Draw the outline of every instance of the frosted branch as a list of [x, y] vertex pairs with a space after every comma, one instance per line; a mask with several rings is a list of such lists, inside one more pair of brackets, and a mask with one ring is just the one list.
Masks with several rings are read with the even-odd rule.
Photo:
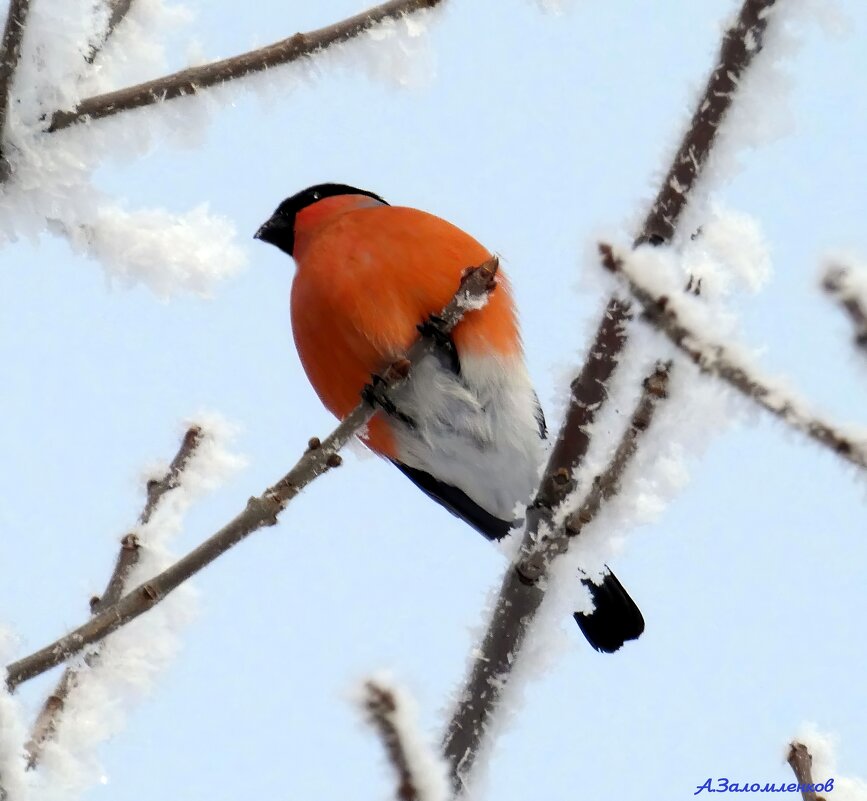
[[[761, 49], [769, 13], [776, 0], [745, 0], [735, 23], [725, 35], [716, 64], [667, 175], [635, 241], [661, 244], [671, 239], [693, 189], [703, 171], [720, 128], [732, 104], [739, 83]], [[485, 733], [487, 722], [497, 706], [527, 630], [543, 598], [543, 591], [512, 567], [507, 572], [480, 650], [444, 738], [444, 751], [449, 762], [455, 789], [459, 789], [471, 770]], [[609, 301], [581, 371], [571, 384], [570, 402], [563, 425], [551, 453], [536, 497], [528, 510], [522, 553], [529, 554], [540, 532], [550, 527], [554, 511], [574, 489], [573, 473], [586, 457], [590, 441], [587, 433], [608, 394], [606, 388], [627, 342], [626, 324], [630, 318], [629, 304], [613, 296]], [[546, 571], [547, 561], [543, 558], [540, 579]]]
[[806, 745], [799, 742], [792, 742], [786, 759], [802, 789], [802, 801], [826, 801], [825, 797], [817, 795], [813, 790], [806, 788], [814, 786], [814, 781], [812, 775], [812, 757]]
[[4, 154], [6, 121], [14, 78], [20, 57], [22, 40], [30, 4], [29, 0], [10, 0], [0, 52], [0, 180], [5, 180], [9, 173], [9, 165]]
[[[566, 550], [570, 536], [580, 533], [581, 528], [592, 521], [604, 501], [616, 493], [624, 471], [635, 452], [642, 433], [649, 427], [659, 400], [665, 396], [669, 366], [660, 364], [644, 382], [642, 394], [612, 459], [604, 471], [594, 479], [590, 491], [575, 517], [561, 530], [551, 529], [548, 538], [540, 537], [540, 544], [536, 545], [536, 532], [541, 530], [539, 509], [528, 509], [528, 523], [519, 560], [507, 571], [492, 613], [488, 627], [444, 739], [443, 749], [450, 766], [455, 789], [459, 790], [472, 769], [488, 726], [488, 722], [498, 705], [528, 631], [545, 596], [543, 579], [547, 574], [551, 557]], [[570, 486], [569, 472], [564, 471], [547, 478], [549, 496], [565, 494]]]
[[[664, 180], [636, 238], [635, 243], [662, 244], [671, 240], [692, 192], [706, 164], [721, 126], [732, 104], [743, 76], [761, 50], [768, 19], [776, 0], [745, 0], [737, 19], [724, 36], [717, 62], [698, 101], [691, 121]], [[563, 470], [571, 471], [585, 459], [589, 444], [588, 430], [607, 396], [606, 387], [627, 342], [626, 324], [630, 318], [629, 304], [613, 296], [608, 303], [581, 371], [572, 383], [570, 406], [548, 462], [548, 476]]]
[[229, 58], [190, 68], [153, 80], [83, 100], [72, 111], [56, 111], [47, 130], [53, 132], [85, 120], [94, 120], [164, 101], [197, 93], [206, 88], [241, 78], [251, 74], [317, 54], [332, 46], [356, 37], [379, 23], [437, 5], [442, 0], [391, 0], [329, 26], [306, 33], [300, 33], [262, 48]]
[[831, 298], [837, 301], [850, 318], [855, 328], [855, 345], [867, 356], [867, 270], [856, 277], [856, 271], [852, 268], [836, 264], [830, 264], [825, 272], [822, 281], [822, 286]]
[[[29, 741], [26, 746], [29, 770], [35, 768], [39, 761], [45, 744], [55, 733], [58, 721], [70, 693], [76, 684], [78, 671], [68, 666], [51, 694], [47, 697], [38, 715]], [[147, 495], [145, 505], [138, 519], [138, 527], [148, 523], [166, 494], [179, 486], [183, 472], [202, 440], [203, 432], [200, 426], [191, 426], [185, 434], [178, 451], [162, 478], [148, 481], [146, 489]], [[124, 594], [129, 574], [138, 562], [140, 550], [138, 539], [135, 533], [129, 533], [123, 538], [114, 569], [102, 597], [91, 598], [91, 614], [98, 614], [117, 602]], [[90, 653], [87, 658], [87, 664], [92, 667], [98, 658], [98, 653]]]
[[695, 363], [701, 372], [718, 377], [745, 396], [787, 424], [857, 467], [867, 470], [867, 439], [847, 435], [837, 427], [806, 411], [801, 403], [781, 390], [771, 387], [746, 364], [723, 345], [706, 341], [696, 332], [690, 329], [676, 310], [676, 304], [668, 296], [657, 296], [642, 284], [623, 257], [615, 253], [610, 245], [600, 244], [599, 249], [605, 268], [622, 277], [631, 295], [643, 308], [642, 318], [654, 326]]
[[400, 801], [445, 801], [447, 786], [441, 774], [437, 771], [436, 758], [422, 749], [418, 735], [410, 726], [404, 697], [392, 687], [379, 680], [371, 679], [364, 683], [362, 702], [368, 721], [380, 737], [388, 760], [395, 772], [397, 779], [396, 798]]
[[[309, 483], [342, 463], [338, 452], [376, 413], [376, 409], [363, 399], [324, 441], [311, 438], [307, 451], [286, 475], [258, 496], [250, 498], [244, 510], [212, 536], [161, 573], [130, 591], [115, 603], [99, 612], [88, 622], [42, 649], [8, 666], [6, 681], [9, 690], [61, 663], [152, 608], [188, 579], [258, 529], [276, 524], [280, 513]], [[454, 297], [438, 316], [437, 328], [448, 334], [469, 310], [478, 308], [496, 286], [497, 259], [493, 258], [482, 265], [467, 270]], [[409, 349], [405, 357], [397, 360], [379, 378], [377, 392], [388, 392], [408, 379], [412, 367], [435, 346], [429, 339], [419, 337]]]
[[134, 0], [107, 0], [107, 4], [109, 12], [106, 28], [101, 41], [97, 44], [92, 45], [86, 60], [90, 64], [94, 63], [99, 53], [111, 37], [117, 27], [123, 20], [129, 12]]

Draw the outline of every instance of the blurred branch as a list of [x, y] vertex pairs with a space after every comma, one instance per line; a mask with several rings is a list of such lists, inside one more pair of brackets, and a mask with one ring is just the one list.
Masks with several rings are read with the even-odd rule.
[[679, 317], [670, 298], [664, 296], [658, 297], [640, 283], [628, 269], [628, 263], [607, 244], [601, 244], [599, 248], [603, 264], [608, 270], [621, 276], [633, 298], [644, 308], [643, 318], [654, 326], [695, 363], [701, 372], [718, 377], [784, 422], [858, 467], [867, 470], [867, 441], [848, 436], [831, 424], [805, 412], [795, 400], [786, 396], [781, 390], [768, 387], [762, 379], [752, 374], [747, 366], [740, 364], [723, 345], [704, 341], [700, 334], [688, 328]]
[[5, 131], [14, 77], [20, 59], [21, 45], [30, 4], [29, 0], [10, 0], [0, 52], [0, 182], [9, 176], [9, 165], [5, 155]]
[[[256, 530], [276, 524], [280, 513], [309, 483], [343, 461], [337, 453], [373, 416], [378, 410], [363, 400], [323, 442], [311, 438], [307, 451], [285, 476], [258, 496], [250, 498], [244, 510], [208, 539], [157, 576], [136, 587], [110, 606], [104, 608], [88, 622], [44, 648], [8, 666], [6, 682], [10, 691], [22, 683], [56, 666], [150, 609], [185, 581]], [[436, 326], [442, 333], [449, 333], [468, 311], [478, 308], [496, 286], [497, 259], [493, 258], [482, 265], [467, 270], [454, 297], [438, 316]], [[435, 346], [431, 340], [419, 337], [409, 348], [405, 357], [395, 361], [377, 381], [377, 393], [386, 392], [406, 381], [412, 366]]]
[[[67, 667], [53, 691], [46, 699], [36, 719], [30, 739], [25, 747], [28, 758], [27, 767], [32, 770], [37, 766], [45, 744], [55, 734], [59, 717], [63, 710], [67, 699], [77, 680], [78, 670]], [[167, 493], [179, 486], [182, 474], [203, 437], [203, 430], [198, 426], [191, 426], [185, 433], [178, 451], [162, 478], [148, 481], [146, 488], [147, 495], [145, 505], [138, 519], [138, 527], [146, 525]], [[123, 537], [115, 567], [102, 597], [90, 599], [91, 614], [98, 614], [117, 602], [124, 593], [128, 576], [138, 560], [140, 549], [136, 533], [130, 533]], [[92, 667], [98, 658], [98, 653], [92, 653], [86, 658], [88, 666]]]
[[389, 762], [397, 775], [398, 783], [396, 794], [397, 801], [434, 801], [424, 789], [425, 783], [416, 776], [409, 755], [411, 744], [406, 742], [406, 734], [399, 723], [399, 718], [402, 712], [398, 697], [393, 689], [373, 680], [367, 680], [364, 685], [363, 705], [370, 723], [381, 739]]
[[105, 31], [100, 42], [91, 45], [90, 51], [86, 59], [87, 63], [93, 64], [96, 58], [111, 37], [117, 27], [127, 15], [132, 5], [133, 0], [106, 0], [109, 12], [109, 16], [107, 22]]
[[395, 18], [439, 4], [443, 0], [391, 0], [329, 26], [306, 33], [300, 33], [262, 48], [229, 58], [190, 68], [153, 80], [119, 90], [85, 99], [73, 111], [55, 111], [48, 129], [49, 133], [60, 130], [87, 119], [94, 120], [164, 101], [197, 93], [203, 89], [314, 55], [335, 44], [347, 41], [370, 29], [382, 21]]
[[[828, 267], [823, 277], [822, 287], [848, 314], [856, 329], [855, 340], [856, 346], [867, 356], [867, 298], [859, 296], [851, 285], [851, 269], [843, 266], [833, 264]], [[867, 287], [867, 278], [863, 283]]]
[[[491, 716], [511, 673], [512, 667], [544, 596], [544, 590], [536, 579], [546, 571], [549, 561], [546, 557], [566, 550], [568, 540], [594, 519], [603, 502], [617, 493], [624, 470], [636, 451], [641, 434], [649, 427], [659, 400], [665, 396], [668, 378], [668, 364], [659, 366], [645, 379], [641, 396], [628, 425], [605, 471], [595, 478], [585, 501], [563, 530], [552, 529], [548, 539], [540, 538], [541, 550], [525, 537], [524, 546], [527, 557], [507, 571], [483, 641], [445, 736], [443, 749], [451, 768], [454, 786], [458, 790], [473, 765]], [[558, 483], [561, 474], [551, 481]]]
[[803, 801], [826, 801], [824, 796], [817, 795], [811, 788], [815, 786], [812, 774], [812, 757], [806, 745], [799, 742], [791, 742], [789, 750], [787, 760], [801, 788]]
[[[768, 18], [776, 0], [745, 0], [735, 23], [725, 34], [718, 58], [673, 161], [635, 241], [662, 244], [671, 240], [693, 189], [701, 174], [745, 72], [761, 49]], [[459, 789], [472, 767], [490, 718], [497, 706], [532, 619], [541, 602], [548, 559], [536, 557], [522, 568], [536, 579], [523, 575], [513, 566], [507, 572], [486, 633], [444, 738], [444, 751], [449, 762], [455, 789]], [[555, 509], [574, 491], [573, 473], [586, 457], [589, 444], [588, 430], [607, 397], [606, 388], [628, 339], [625, 326], [630, 317], [629, 304], [614, 297], [610, 298], [583, 367], [571, 386], [571, 397], [565, 420], [551, 453], [536, 497], [528, 510], [521, 555], [533, 555], [539, 532], [550, 528]], [[561, 531], [554, 535], [565, 542], [566, 532]]]

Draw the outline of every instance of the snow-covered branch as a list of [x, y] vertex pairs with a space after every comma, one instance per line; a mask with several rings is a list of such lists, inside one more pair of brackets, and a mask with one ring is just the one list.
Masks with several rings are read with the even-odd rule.
[[[178, 451], [162, 477], [149, 480], [146, 487], [146, 503], [138, 519], [137, 528], [141, 528], [149, 523], [167, 493], [179, 487], [183, 473], [205, 435], [201, 426], [193, 425], [186, 431]], [[53, 690], [46, 699], [38, 715], [29, 741], [26, 746], [29, 768], [34, 769], [38, 763], [46, 741], [54, 735], [59, 717], [70, 693], [75, 686], [78, 670], [68, 667]], [[96, 615], [118, 601], [125, 593], [127, 581], [139, 558], [141, 547], [137, 534], [132, 532], [123, 537], [114, 569], [102, 596], [91, 599], [91, 612]], [[91, 668], [98, 658], [98, 652], [87, 654], [86, 661]]]
[[[745, 0], [736, 21], [724, 36], [717, 62], [697, 103], [692, 119], [663, 182], [634, 242], [660, 244], [671, 240], [695, 186], [701, 176], [722, 125], [733, 103], [743, 76], [761, 50], [767, 24], [775, 0]], [[560, 470], [571, 471], [585, 459], [589, 444], [588, 431], [607, 396], [606, 388], [627, 342], [625, 327], [630, 317], [629, 304], [613, 296], [608, 303], [581, 370], [572, 383], [570, 407], [549, 460], [547, 473], [550, 477]]]
[[850, 266], [835, 262], [828, 264], [822, 279], [822, 286], [829, 296], [836, 300], [851, 319], [856, 329], [855, 342], [858, 348], [867, 356], [867, 268]]
[[[363, 399], [323, 442], [313, 437], [306, 452], [285, 476], [258, 496], [250, 498], [244, 510], [215, 534], [165, 570], [131, 590], [114, 604], [104, 609], [83, 625], [44, 648], [8, 666], [6, 681], [9, 690], [61, 663], [151, 609], [188, 579], [256, 530], [276, 524], [280, 513], [313, 480], [342, 463], [338, 452], [373, 416], [378, 409]], [[467, 270], [454, 297], [436, 318], [435, 326], [443, 333], [449, 333], [465, 314], [481, 307], [496, 284], [497, 261], [495, 257], [482, 265]], [[420, 336], [408, 350], [405, 357], [397, 360], [375, 382], [378, 396], [400, 385], [410, 377], [411, 367], [435, 346], [431, 340]]]
[[595, 518], [605, 501], [613, 497], [619, 492], [622, 475], [637, 449], [641, 433], [649, 427], [658, 401], [667, 397], [669, 374], [671, 362], [658, 363], [653, 373], [646, 377], [643, 383], [643, 392], [631, 418], [630, 423], [619, 443], [606, 470], [595, 478], [580, 507], [568, 517], [565, 527], [549, 529], [536, 538], [529, 548], [525, 547], [515, 569], [528, 581], [535, 582], [545, 575], [553, 559], [568, 550], [570, 538], [575, 537]]
[[644, 285], [624, 254], [618, 253], [608, 244], [601, 244], [599, 248], [604, 268], [622, 277], [631, 295], [643, 308], [642, 319], [653, 325], [705, 373], [716, 376], [787, 424], [856, 466], [867, 470], [867, 438], [862, 434], [847, 434], [838, 427], [807, 411], [804, 404], [759, 376], [745, 358], [722, 344], [706, 341], [699, 332], [692, 330], [684, 320], [681, 308], [683, 299], [666, 295], [658, 296]]
[[365, 32], [379, 23], [437, 5], [442, 0], [391, 0], [329, 26], [305, 33], [299, 33], [265, 47], [235, 56], [184, 70], [133, 86], [82, 100], [72, 111], [55, 111], [48, 128], [49, 132], [60, 130], [87, 119], [98, 119], [164, 101], [197, 93], [203, 89], [310, 56]]
[[403, 692], [379, 678], [371, 678], [363, 684], [361, 703], [369, 722], [381, 739], [388, 759], [397, 777], [396, 798], [400, 801], [445, 801], [448, 797], [448, 784], [445, 777], [445, 770], [434, 753], [426, 748], [410, 716], [409, 700]]
[[[715, 67], [698, 102], [693, 118], [635, 242], [660, 244], [670, 240], [705, 165], [743, 77], [761, 49], [769, 15], [776, 0], [745, 0], [735, 23], [725, 35]], [[523, 566], [537, 578], [531, 580], [512, 567], [507, 571], [483, 642], [444, 738], [444, 747], [456, 789], [465, 782], [480, 748], [490, 716], [497, 707], [528, 628], [545, 594], [541, 588], [549, 562], [543, 558], [540, 565]], [[565, 419], [551, 453], [535, 499], [528, 510], [522, 553], [533, 553], [540, 532], [551, 529], [555, 511], [575, 489], [573, 475], [586, 457], [590, 442], [588, 432], [608, 395], [607, 386], [627, 342], [626, 325], [630, 318], [630, 304], [614, 296], [609, 301], [581, 371], [571, 384], [571, 397]], [[558, 542], [566, 533], [555, 535]]]
[[91, 64], [94, 62], [100, 51], [111, 37], [117, 27], [123, 20], [129, 12], [134, 0], [107, 0], [107, 5], [109, 14], [105, 31], [100, 42], [93, 44], [87, 56], [86, 61]]
[[818, 796], [813, 789], [814, 781], [812, 773], [812, 757], [807, 746], [800, 742], [792, 742], [790, 745], [787, 760], [801, 788], [802, 797], [803, 801], [825, 801], [824, 796]]
[[[491, 718], [497, 707], [528, 631], [545, 596], [544, 584], [540, 581], [547, 573], [550, 563], [546, 556], [566, 551], [570, 535], [576, 534], [596, 516], [604, 500], [616, 493], [623, 473], [636, 450], [642, 433], [649, 427], [659, 400], [665, 396], [668, 374], [668, 365], [658, 365], [652, 374], [645, 379], [641, 396], [615, 452], [605, 470], [595, 478], [582, 506], [566, 527], [557, 528], [544, 526], [538, 530], [548, 530], [547, 537], [536, 537], [528, 512], [528, 525], [522, 546], [522, 557], [507, 570], [482, 643], [478, 649], [467, 682], [447, 728], [443, 746], [455, 788], [459, 790], [465, 782], [478, 754]], [[560, 472], [548, 479], [559, 495], [570, 483], [568, 473]]]
[[29, 0], [10, 0], [0, 52], [0, 180], [5, 180], [9, 170], [9, 165], [4, 152], [4, 141], [6, 122], [10, 99], [12, 85], [20, 56], [22, 39], [30, 4]]

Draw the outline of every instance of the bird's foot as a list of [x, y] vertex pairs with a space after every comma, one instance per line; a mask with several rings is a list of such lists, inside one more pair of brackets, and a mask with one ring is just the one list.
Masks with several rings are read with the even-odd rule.
[[379, 408], [389, 416], [399, 420], [413, 429], [416, 425], [414, 419], [400, 411], [388, 395], [386, 391], [389, 385], [389, 381], [377, 374], [373, 374], [371, 383], [365, 385], [361, 392], [362, 399], [373, 408]]
[[429, 339], [433, 342], [437, 350], [447, 361], [453, 372], [460, 373], [460, 363], [457, 351], [451, 335], [444, 329], [445, 321], [436, 314], [432, 314], [422, 323], [416, 326], [422, 337]]

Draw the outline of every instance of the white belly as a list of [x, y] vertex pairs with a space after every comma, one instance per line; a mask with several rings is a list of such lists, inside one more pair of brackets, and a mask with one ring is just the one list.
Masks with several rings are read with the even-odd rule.
[[445, 366], [439, 357], [431, 354], [414, 367], [411, 381], [393, 396], [397, 408], [415, 422], [414, 428], [390, 417], [396, 439], [398, 460], [409, 466], [423, 470], [436, 478], [461, 490], [484, 509], [501, 520], [513, 520], [517, 504], [527, 505], [536, 487], [543, 449], [537, 416], [537, 401], [521, 358], [461, 356], [461, 374], [457, 375]]

